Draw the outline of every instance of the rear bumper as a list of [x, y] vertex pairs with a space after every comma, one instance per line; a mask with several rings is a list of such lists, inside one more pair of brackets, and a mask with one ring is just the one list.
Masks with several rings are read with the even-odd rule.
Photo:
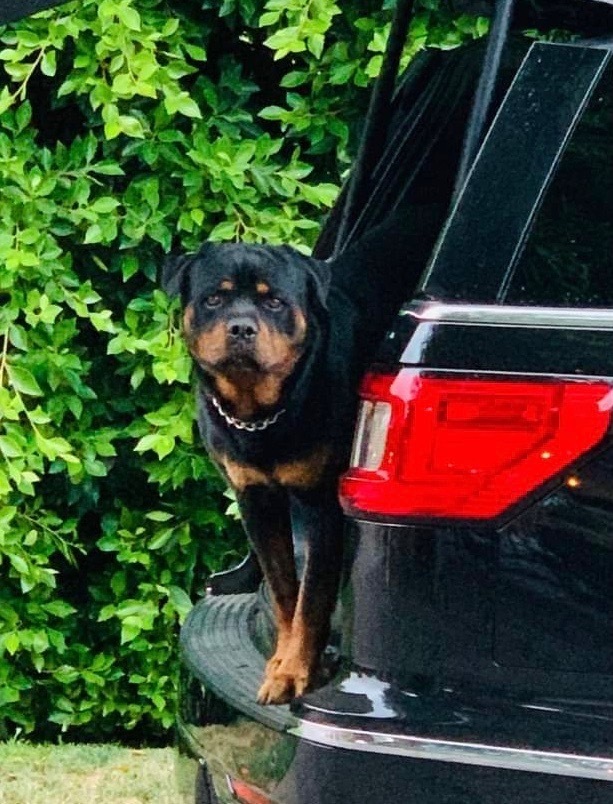
[[[516, 740], [489, 742], [484, 735], [492, 722], [504, 716], [502, 708], [486, 713], [465, 703], [403, 693], [378, 679], [355, 672], [310, 696], [291, 711], [287, 706], [260, 707], [253, 701], [264, 661], [249, 638], [257, 603], [254, 595], [226, 595], [204, 599], [193, 611], [182, 632], [184, 671], [178, 727], [179, 749], [178, 767], [184, 802], [195, 802], [194, 788], [210, 775], [219, 803], [236, 801], [229, 790], [232, 780], [247, 784], [263, 798], [253, 800], [278, 804], [348, 804], [367, 801], [387, 802], [477, 804], [495, 801], [514, 804], [530, 799], [537, 804], [571, 800], [587, 804], [609, 804], [613, 791], [613, 756], [535, 749], [529, 733], [524, 747]], [[359, 691], [361, 682], [368, 694]]]
[[[485, 768], [547, 774], [613, 782], [613, 757], [598, 757], [575, 754], [558, 753], [488, 744], [418, 737], [408, 734], [390, 734], [383, 731], [367, 731], [355, 728], [345, 728], [332, 724], [323, 724], [303, 721], [295, 733], [301, 738], [322, 746], [371, 754], [382, 754], [391, 756], [478, 766]], [[613, 789], [609, 788], [609, 796], [613, 796]]]
[[[259, 724], [245, 722], [223, 727], [225, 733], [216, 735], [213, 746], [194, 742], [189, 724], [179, 723], [179, 767], [184, 804], [196, 802], [194, 791], [210, 774], [216, 797], [210, 804], [227, 804], [237, 800], [230, 792], [230, 780], [240, 780], [263, 797], [253, 800], [281, 804], [359, 804], [372, 801], [378, 804], [443, 804], [490, 804], [494, 801], [504, 804], [521, 804], [529, 800], [535, 804], [548, 804], [571, 801], [581, 804], [610, 804], [612, 789], [610, 782], [534, 772], [519, 772], [478, 763], [480, 759], [487, 761], [488, 746], [480, 746], [481, 757], [474, 755], [474, 765], [459, 763], [453, 759], [428, 761], [428, 746], [422, 758], [417, 757], [418, 745], [413, 744], [414, 756], [404, 756], [373, 749], [373, 735], [363, 734], [362, 745], [346, 749], [346, 735], [331, 737], [315, 729], [304, 731], [304, 739], [282, 734]], [[375, 737], [381, 747], [385, 735], [380, 734]], [[306, 737], [323, 737], [323, 741], [313, 742]]]

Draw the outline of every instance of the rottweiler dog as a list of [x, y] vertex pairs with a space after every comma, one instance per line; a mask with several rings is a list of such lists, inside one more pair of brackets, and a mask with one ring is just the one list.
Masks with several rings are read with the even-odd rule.
[[[182, 297], [184, 335], [195, 364], [199, 430], [210, 454], [236, 494], [244, 526], [270, 589], [277, 626], [276, 650], [268, 662], [258, 698], [261, 703], [282, 703], [305, 692], [312, 684], [321, 652], [327, 641], [330, 616], [336, 600], [342, 558], [342, 517], [337, 498], [337, 478], [348, 463], [357, 401], [357, 384], [399, 306], [409, 296], [423, 267], [440, 218], [440, 209], [419, 208], [389, 221], [332, 262], [310, 258], [288, 246], [205, 243], [197, 252], [168, 258], [161, 280], [168, 293]], [[302, 580], [297, 579], [291, 528], [299, 528], [308, 544]]]

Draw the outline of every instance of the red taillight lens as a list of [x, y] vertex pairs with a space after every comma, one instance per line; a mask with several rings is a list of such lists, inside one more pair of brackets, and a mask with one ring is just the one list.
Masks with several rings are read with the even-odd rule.
[[254, 786], [236, 779], [232, 779], [228, 775], [227, 780], [228, 786], [233, 799], [242, 804], [272, 804], [272, 799], [266, 794]]
[[341, 481], [341, 500], [346, 512], [479, 519], [495, 517], [563, 469], [604, 438], [610, 422], [613, 392], [609, 383], [555, 380], [471, 379], [424, 376], [415, 370], [403, 369], [396, 375], [367, 374], [360, 389], [362, 399], [350, 468]]

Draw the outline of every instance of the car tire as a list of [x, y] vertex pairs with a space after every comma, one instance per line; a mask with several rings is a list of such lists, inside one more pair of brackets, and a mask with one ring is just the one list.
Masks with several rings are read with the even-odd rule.
[[195, 804], [219, 804], [218, 796], [215, 793], [211, 779], [205, 764], [202, 761], [196, 775], [195, 790], [195, 796], [194, 798]]

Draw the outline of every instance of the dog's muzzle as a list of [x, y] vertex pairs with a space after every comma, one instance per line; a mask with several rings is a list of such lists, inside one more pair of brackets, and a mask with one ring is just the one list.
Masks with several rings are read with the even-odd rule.
[[227, 337], [230, 343], [234, 345], [240, 345], [253, 344], [259, 331], [258, 323], [252, 317], [244, 316], [238, 316], [229, 320], [226, 326]]

